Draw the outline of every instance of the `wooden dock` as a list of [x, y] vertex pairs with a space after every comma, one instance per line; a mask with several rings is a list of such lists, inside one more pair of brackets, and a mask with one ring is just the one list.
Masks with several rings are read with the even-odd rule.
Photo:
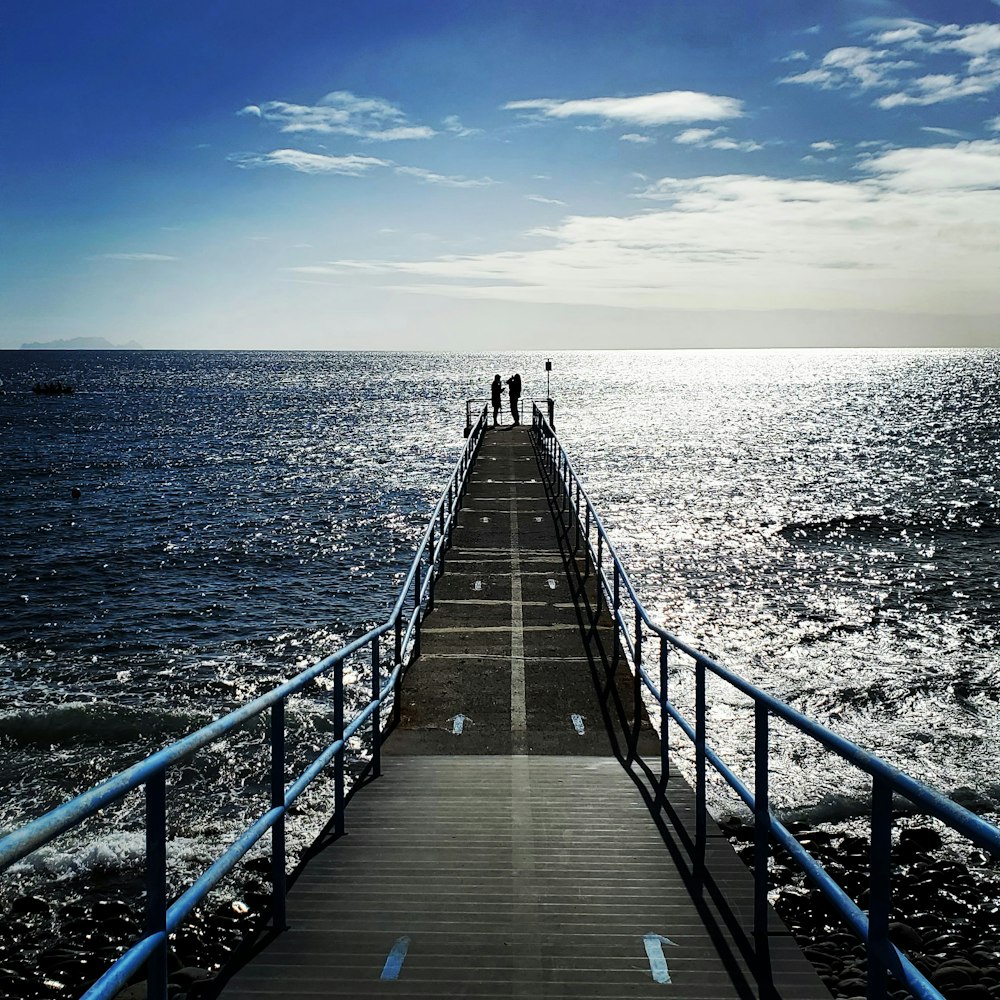
[[[831, 996], [776, 915], [766, 936], [754, 939], [752, 878], [719, 830], [710, 831], [703, 870], [688, 855], [684, 830], [693, 828], [694, 795], [678, 776], [671, 776], [665, 805], [653, 809], [612, 751], [595, 685], [596, 670], [585, 645], [548, 498], [527, 429], [504, 427], [488, 431], [422, 637], [420, 655], [405, 677], [400, 723], [383, 749], [383, 776], [360, 789], [349, 804], [345, 835], [315, 852], [288, 896], [288, 930], [264, 941], [221, 989], [225, 1000], [277, 997], [675, 998], [681, 1000], [766, 997], [793, 1000], [827, 1000]], [[655, 734], [640, 717], [642, 747], [654, 760], [658, 753]]]

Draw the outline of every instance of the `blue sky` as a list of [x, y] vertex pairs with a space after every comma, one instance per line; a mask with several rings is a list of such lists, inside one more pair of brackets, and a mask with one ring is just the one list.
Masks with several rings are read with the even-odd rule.
[[450, 349], [895, 344], [1000, 344], [1000, 8], [993, 0], [796, 2], [452, 2], [96, 2], [14, 6], [6, 12], [0, 51], [0, 347], [87, 335], [165, 348]]

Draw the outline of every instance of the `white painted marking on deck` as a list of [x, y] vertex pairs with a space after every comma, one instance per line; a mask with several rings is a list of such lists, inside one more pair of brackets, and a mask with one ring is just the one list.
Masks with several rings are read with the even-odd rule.
[[489, 523], [489, 517], [485, 516], [484, 515], [481, 519], [482, 523]]
[[570, 718], [577, 733], [582, 736], [585, 732], [584, 719], [580, 714], [572, 713]]
[[542, 517], [538, 516], [537, 515], [534, 519], [536, 522], [541, 523], [543, 519]]
[[524, 646], [524, 638], [518, 516], [516, 490], [512, 485], [511, 492], [511, 707], [512, 748], [514, 753], [523, 753], [526, 748], [527, 719], [526, 714]]
[[553, 578], [548, 578], [547, 582], [549, 589], [556, 590], [556, 580]]
[[464, 727], [467, 718], [462, 714], [458, 714], [448, 721], [452, 723], [452, 733], [457, 736], [462, 735]]
[[407, 935], [396, 940], [386, 960], [380, 979], [385, 980], [394, 980], [398, 978], [411, 940]]
[[473, 589], [476, 591], [482, 591], [482, 580], [476, 579], [473, 585]]
[[652, 977], [655, 982], [663, 984], [670, 984], [671, 980], [667, 962], [663, 953], [663, 944], [676, 946], [668, 937], [654, 933], [645, 934], [643, 939]]

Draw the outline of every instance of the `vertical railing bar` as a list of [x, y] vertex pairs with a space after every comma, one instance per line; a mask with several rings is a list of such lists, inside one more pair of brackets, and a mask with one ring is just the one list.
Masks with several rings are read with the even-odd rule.
[[616, 646], [620, 641], [620, 623], [619, 619], [620, 601], [620, 572], [617, 559], [614, 564], [613, 585], [613, 600], [614, 604], [613, 613], [614, 635]]
[[602, 574], [603, 556], [603, 533], [599, 528], [597, 529], [598, 543], [596, 569], [597, 591], [597, 598], [596, 615], [600, 616], [604, 599]]
[[873, 776], [872, 796], [871, 845], [869, 882], [869, 917], [867, 947], [867, 1000], [885, 1000], [888, 990], [886, 962], [889, 944], [888, 930], [891, 900], [892, 793], [891, 785], [881, 776]]
[[[285, 816], [283, 812], [271, 827], [271, 869], [272, 891], [271, 908], [273, 929], [280, 931], [286, 928], [286, 835]], [[271, 806], [284, 809], [286, 805], [285, 774], [285, 699], [279, 699], [270, 709], [271, 776]]]
[[696, 662], [696, 725], [695, 729], [696, 773], [696, 846], [699, 868], [703, 869], [707, 834], [706, 748], [707, 709], [706, 698], [706, 668], [699, 658]]
[[765, 704], [755, 700], [755, 736], [754, 842], [754, 934], [766, 935], [768, 930], [769, 908], [768, 902], [769, 880], [770, 837], [771, 829], [769, 799], [769, 713]]
[[399, 725], [401, 717], [401, 690], [402, 668], [402, 622], [401, 613], [397, 613], [394, 624], [394, 656], [393, 671], [399, 667], [393, 689], [393, 705], [392, 709], [393, 721], [393, 726]]
[[642, 712], [642, 680], [641, 676], [642, 664], [642, 621], [639, 605], [635, 604], [635, 633], [634, 658], [632, 732], [629, 741], [629, 761], [639, 757], [638, 744], [641, 730]]
[[148, 1000], [167, 1000], [168, 950], [166, 930], [167, 895], [166, 850], [166, 782], [165, 769], [161, 768], [151, 775], [145, 785], [146, 882], [145, 923], [147, 935], [162, 933], [164, 938], [149, 958], [146, 965], [147, 993]]
[[379, 701], [381, 686], [380, 651], [380, 640], [378, 634], [372, 640], [372, 699], [375, 705], [372, 715], [372, 775], [377, 778], [381, 775], [381, 744], [382, 740], [381, 725], [381, 708]]
[[420, 592], [421, 584], [420, 561], [415, 564], [414, 570], [413, 599], [413, 618], [414, 626], [412, 631], [413, 637], [413, 648], [412, 659], [418, 659], [420, 652], [421, 612], [421, 601]]
[[[342, 746], [334, 759], [334, 831], [337, 836], [344, 834], [344, 803], [345, 797], [344, 778], [346, 746]], [[344, 661], [339, 661], [334, 668], [334, 741], [342, 741], [344, 736]]]
[[660, 714], [660, 778], [662, 793], [665, 799], [667, 785], [670, 773], [669, 760], [669, 713], [666, 708], [669, 700], [668, 692], [669, 646], [667, 640], [661, 636], [660, 641], [660, 696], [659, 700]]
[[429, 541], [429, 565], [428, 569], [430, 582], [428, 600], [428, 614], [433, 610], [435, 582], [437, 577], [437, 560], [435, 552], [435, 530], [433, 521], [430, 528]]

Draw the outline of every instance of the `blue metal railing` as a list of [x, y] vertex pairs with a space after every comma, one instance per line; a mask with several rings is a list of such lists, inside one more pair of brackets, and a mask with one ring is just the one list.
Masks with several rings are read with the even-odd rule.
[[[0, 872], [140, 786], [145, 792], [146, 869], [145, 934], [84, 993], [83, 1000], [101, 1000], [115, 996], [146, 964], [147, 996], [152, 1000], [166, 1000], [168, 936], [270, 829], [272, 898], [271, 919], [276, 928], [285, 927], [285, 815], [300, 794], [332, 760], [334, 767], [334, 833], [344, 831], [345, 782], [344, 759], [347, 741], [367, 723], [371, 732], [371, 773], [377, 777], [381, 771], [382, 707], [391, 699], [394, 721], [398, 721], [400, 680], [407, 666], [419, 655], [421, 622], [433, 606], [434, 585], [443, 570], [455, 520], [487, 425], [485, 406], [443, 493], [434, 508], [390, 616], [384, 622], [268, 693], [167, 747], [0, 839]], [[271, 808], [253, 822], [193, 884], [170, 903], [167, 882], [167, 769], [268, 711], [270, 724], [271, 774]], [[334, 739], [290, 785], [285, 785], [285, 701], [331, 670], [334, 682]], [[343, 664], [366, 647], [371, 649], [372, 695], [366, 706], [345, 726]], [[383, 680], [383, 640], [391, 635], [391, 667]]]
[[[592, 637], [603, 610], [611, 616], [615, 657], [624, 656], [635, 679], [636, 703], [626, 763], [639, 762], [663, 795], [669, 773], [668, 726], [671, 719], [695, 746], [696, 856], [704, 857], [707, 832], [706, 771], [710, 764], [754, 814], [754, 932], [766, 934], [768, 914], [768, 869], [772, 838], [785, 849], [867, 947], [868, 1000], [886, 1000], [889, 972], [919, 1000], [945, 1000], [936, 988], [890, 940], [892, 813], [893, 794], [902, 795], [924, 814], [936, 818], [978, 846], [1000, 857], [1000, 829], [764, 692], [690, 646], [649, 618], [569, 458], [541, 410], [534, 406], [532, 430], [543, 468], [576, 562], [583, 561], [582, 580], [594, 575], [595, 606], [592, 610]], [[782, 720], [872, 778], [869, 908], [867, 914], [805, 849], [771, 810], [769, 798], [769, 736], [772, 717]], [[754, 787], [752, 791], [707, 742], [706, 675], [711, 673], [752, 699], [754, 707]], [[668, 698], [668, 658], [672, 650], [693, 660], [695, 677], [695, 720], [693, 726]], [[638, 746], [641, 689], [645, 688], [660, 707], [660, 771], [658, 775], [639, 759]], [[651, 675], [644, 646], [651, 636], [658, 641], [659, 685]]]

